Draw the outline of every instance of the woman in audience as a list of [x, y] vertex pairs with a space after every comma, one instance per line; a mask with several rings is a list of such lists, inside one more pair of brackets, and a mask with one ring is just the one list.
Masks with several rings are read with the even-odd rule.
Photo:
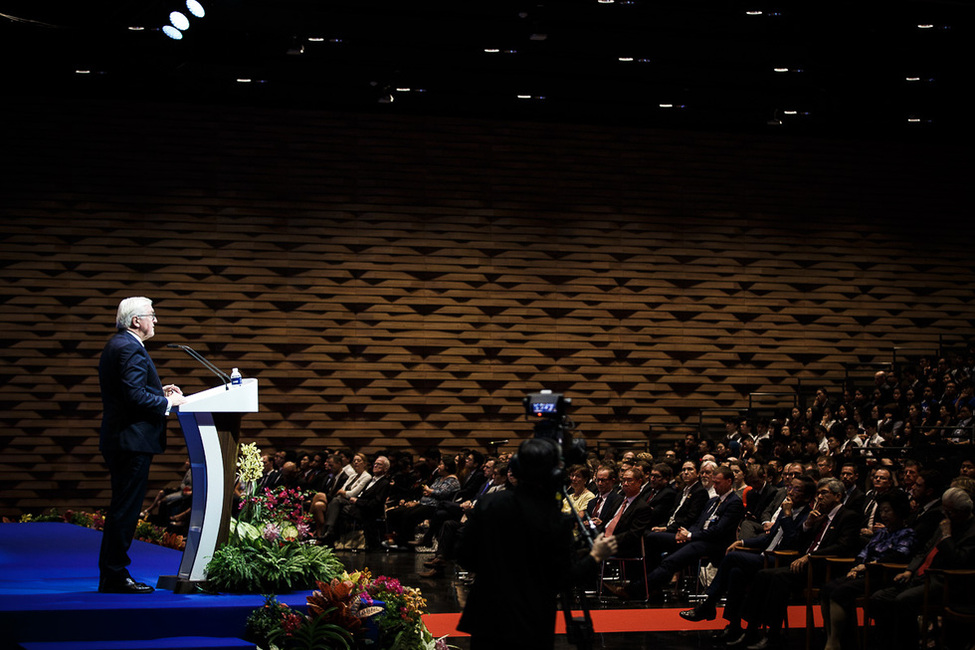
[[588, 504], [595, 496], [587, 487], [591, 474], [589, 468], [583, 465], [573, 465], [568, 470], [570, 486], [568, 501], [563, 504], [563, 512], [570, 513], [570, 508], [575, 508], [576, 512], [580, 514], [584, 513]]
[[914, 531], [904, 526], [911, 509], [908, 495], [901, 490], [891, 490], [878, 497], [877, 513], [884, 526], [877, 530], [857, 557], [857, 563], [845, 576], [824, 585], [820, 592], [825, 629], [827, 634], [826, 650], [836, 650], [856, 648], [856, 599], [864, 594], [868, 565], [875, 562], [894, 563], [905, 562], [911, 557], [917, 543]]
[[[461, 487], [456, 472], [456, 463], [452, 457], [444, 455], [438, 466], [438, 475], [431, 485], [424, 485], [422, 489], [423, 496], [417, 501], [410, 501], [386, 511], [387, 525], [390, 532], [384, 544], [394, 547], [403, 545], [411, 541], [417, 525], [435, 513], [437, 505], [441, 500], [449, 501]], [[426, 542], [431, 543], [432, 539]]]

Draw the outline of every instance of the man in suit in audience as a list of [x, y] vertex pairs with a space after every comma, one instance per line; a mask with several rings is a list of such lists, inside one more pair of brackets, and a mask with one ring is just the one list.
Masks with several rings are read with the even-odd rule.
[[624, 497], [622, 492], [618, 489], [619, 485], [615, 469], [607, 466], [601, 466], [596, 471], [595, 480], [597, 488], [596, 497], [590, 500], [586, 508], [586, 513], [597, 527], [603, 525], [610, 520], [615, 513]]
[[852, 462], [846, 462], [841, 465], [839, 473], [839, 478], [844, 484], [846, 492], [843, 503], [845, 507], [856, 512], [862, 512], [864, 507], [865, 493], [858, 485], [859, 479], [858, 467], [856, 463]]
[[647, 498], [647, 502], [653, 512], [649, 523], [650, 528], [665, 526], [676, 506], [677, 492], [670, 484], [673, 474], [672, 468], [667, 463], [656, 463], [651, 470], [648, 484], [650, 489], [645, 492]]
[[623, 497], [612, 518], [605, 522], [605, 535], [614, 537], [618, 546], [618, 554], [622, 557], [638, 556], [641, 552], [641, 542], [651, 516], [651, 511], [646, 501], [638, 498], [643, 482], [642, 472], [637, 466], [624, 471], [621, 482]]
[[652, 542], [646, 551], [648, 559], [659, 557], [662, 552], [668, 553], [647, 577], [648, 588], [652, 590], [661, 588], [670, 580], [674, 573], [704, 558], [712, 558], [717, 561], [736, 537], [738, 527], [744, 515], [744, 506], [741, 499], [733, 490], [734, 474], [730, 467], [719, 466], [713, 472], [713, 486], [717, 495], [709, 500], [696, 523], [688, 528], [680, 528], [669, 540], [662, 537], [670, 533], [655, 533], [650, 538]]
[[714, 638], [719, 641], [727, 641], [741, 637], [741, 612], [749, 582], [757, 572], [764, 568], [766, 554], [775, 551], [796, 550], [803, 541], [802, 527], [809, 512], [809, 504], [816, 495], [817, 484], [811, 477], [798, 475], [791, 479], [787, 497], [783, 501], [770, 529], [757, 536], [734, 542], [720, 562], [717, 573], [707, 589], [705, 600], [694, 608], [680, 612], [681, 617], [691, 621], [712, 620], [716, 617], [716, 605], [721, 596], [727, 596], [723, 616], [729, 625]]
[[131, 561], [128, 555], [147, 490], [150, 465], [154, 455], [166, 449], [166, 418], [172, 408], [186, 402], [181, 390], [173, 385], [163, 386], [143, 342], [153, 337], [156, 318], [150, 299], [143, 297], [130, 297], [119, 302], [116, 318], [117, 333], [107, 342], [101, 356], [98, 369], [103, 409], [99, 446], [108, 467], [111, 479], [112, 497], [105, 521], [99, 557], [99, 591], [105, 593], [144, 594], [154, 591], [152, 586], [133, 580], [127, 569]]
[[680, 475], [680, 480], [682, 487], [677, 494], [676, 500], [677, 504], [665, 524], [653, 528], [652, 533], [675, 533], [681, 528], [687, 528], [697, 521], [709, 498], [707, 491], [699, 480], [698, 467], [693, 461], [687, 461], [682, 464]]
[[[945, 517], [923, 548], [908, 564], [907, 569], [893, 578], [895, 585], [878, 591], [870, 596], [869, 612], [876, 622], [874, 642], [878, 648], [918, 648], [918, 630], [917, 619], [925, 599], [925, 573], [930, 569], [975, 569], [975, 521], [972, 497], [961, 488], [948, 488], [942, 498], [942, 507]], [[935, 604], [940, 604], [944, 588], [942, 575], [932, 575], [929, 596]]]
[[752, 489], [748, 491], [745, 497], [746, 504], [745, 515], [738, 538], [746, 538], [756, 536], [762, 532], [763, 517], [769, 513], [765, 512], [773, 502], [781, 502], [782, 498], [778, 496], [786, 490], [774, 487], [767, 479], [767, 469], [765, 465], [759, 464], [754, 464], [746, 467], [746, 482]]
[[[803, 524], [802, 542], [799, 546], [803, 553], [788, 566], [761, 570], [755, 576], [742, 607], [742, 617], [748, 624], [747, 631], [728, 645], [735, 647], [746, 647], [750, 650], [761, 650], [782, 647], [781, 628], [786, 616], [788, 601], [793, 592], [806, 585], [808, 568], [812, 555], [853, 557], [858, 550], [858, 533], [861, 514], [842, 507], [842, 500], [845, 494], [843, 483], [839, 479], [828, 478], [818, 481], [816, 502]], [[762, 626], [768, 631], [764, 637], [759, 636]]]

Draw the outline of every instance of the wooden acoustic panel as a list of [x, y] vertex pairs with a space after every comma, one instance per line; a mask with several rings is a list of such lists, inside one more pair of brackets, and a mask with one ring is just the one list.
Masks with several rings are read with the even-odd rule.
[[[547, 387], [573, 398], [571, 415], [590, 442], [646, 438], [651, 427], [672, 433], [696, 424], [700, 409], [743, 409], [750, 393], [841, 381], [845, 364], [889, 360], [895, 344], [935, 350], [940, 337], [967, 338], [975, 320], [970, 220], [962, 208], [967, 171], [952, 165], [953, 145], [866, 143], [550, 124], [522, 124], [381, 115], [350, 115], [219, 107], [132, 106], [20, 99], [3, 108], [9, 129], [5, 142], [0, 232], [0, 491], [2, 515], [47, 508], [105, 508], [110, 488], [98, 454], [97, 356], [112, 331], [117, 301], [130, 294], [153, 297], [160, 322], [149, 346], [163, 379], [191, 392], [214, 385], [215, 377], [168, 343], [189, 344], [227, 372], [232, 366], [261, 381], [262, 412], [245, 417], [243, 437], [269, 449], [347, 445], [365, 450], [484, 447], [488, 441], [510, 439], [509, 449], [532, 432], [520, 406], [523, 395]], [[154, 463], [153, 489], [178, 476], [185, 452], [173, 422], [170, 450]]]

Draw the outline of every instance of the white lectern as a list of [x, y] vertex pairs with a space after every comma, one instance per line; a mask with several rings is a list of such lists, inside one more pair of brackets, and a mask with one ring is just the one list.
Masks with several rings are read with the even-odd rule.
[[243, 413], [258, 411], [258, 380], [249, 377], [239, 385], [222, 385], [187, 396], [187, 401], [178, 408], [178, 418], [184, 434], [191, 465], [193, 491], [189, 530], [178, 575], [158, 577], [157, 586], [178, 593], [193, 593], [205, 580], [205, 569], [217, 546], [228, 540], [236, 479], [236, 462], [239, 442], [241, 417]]

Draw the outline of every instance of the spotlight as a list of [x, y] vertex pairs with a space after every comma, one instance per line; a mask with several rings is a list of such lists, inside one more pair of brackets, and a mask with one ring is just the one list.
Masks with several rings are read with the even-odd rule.
[[194, 16], [198, 18], [203, 18], [206, 14], [204, 7], [196, 0], [186, 0], [186, 6], [188, 11]]
[[167, 25], [162, 28], [163, 33], [170, 38], [174, 40], [181, 40], [183, 36], [182, 32], [171, 25]]
[[189, 20], [183, 13], [176, 11], [172, 11], [169, 16], [170, 21], [173, 26], [180, 31], [184, 31], [190, 27]]

